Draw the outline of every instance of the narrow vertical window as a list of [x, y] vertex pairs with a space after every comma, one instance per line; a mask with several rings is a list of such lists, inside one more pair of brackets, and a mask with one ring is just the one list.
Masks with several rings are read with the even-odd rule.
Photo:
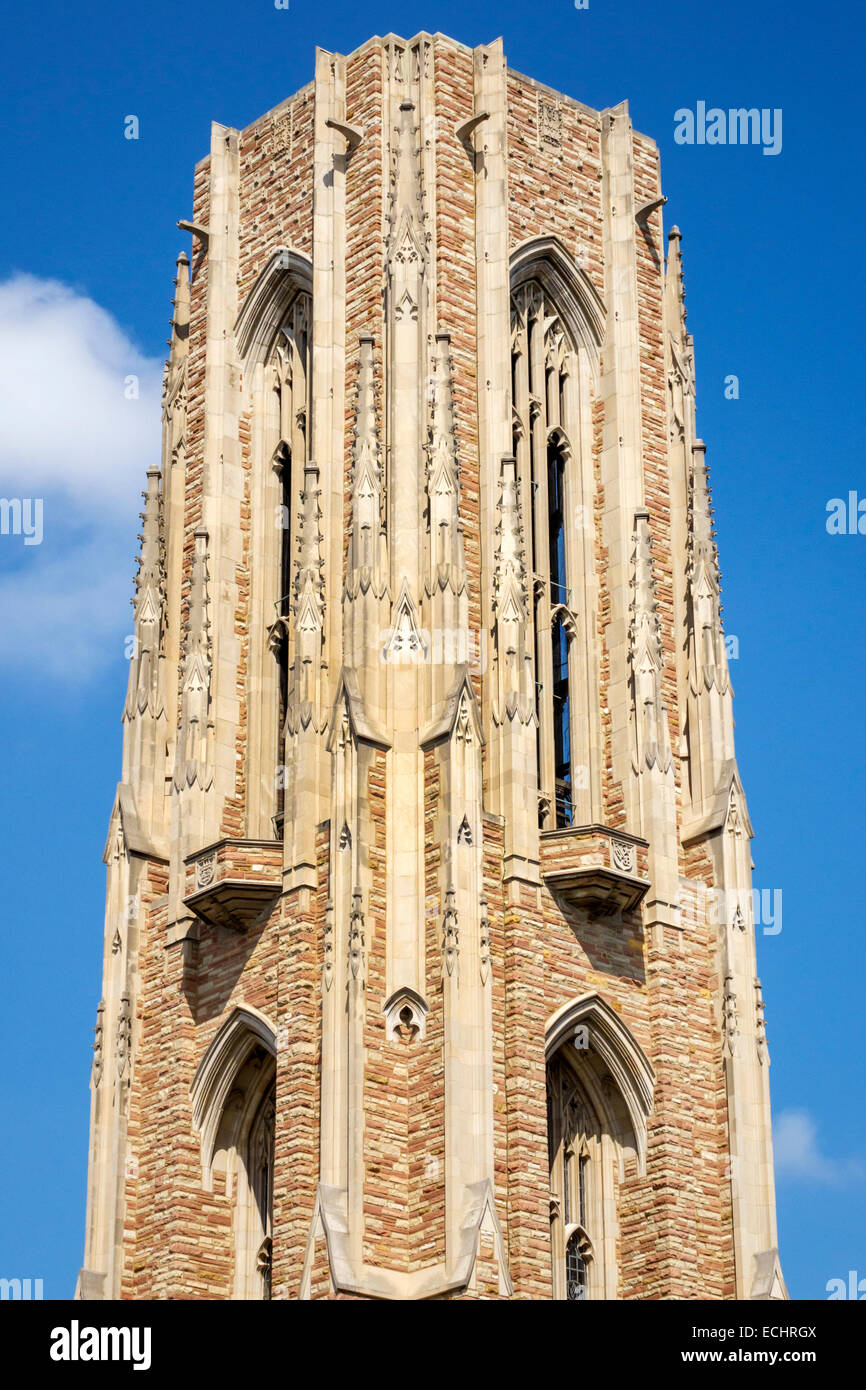
[[548, 830], [572, 825], [574, 818], [569, 662], [574, 623], [567, 562], [571, 455], [568, 436], [579, 437], [579, 420], [566, 418], [573, 412], [574, 393], [564, 388], [573, 367], [573, 351], [560, 317], [539, 283], [530, 280], [516, 290], [512, 298], [512, 345], [513, 441], [529, 528], [528, 544], [533, 576], [533, 615], [538, 741], [539, 826]]
[[260, 1297], [265, 1300], [271, 1299], [271, 1273], [272, 1255], [275, 1095], [273, 1088], [263, 1103], [251, 1128], [248, 1170], [252, 1194], [255, 1204], [261, 1237], [256, 1253], [256, 1273], [260, 1282]]
[[[271, 355], [272, 381], [275, 397], [270, 428], [277, 434], [271, 460], [279, 483], [277, 523], [280, 528], [280, 542], [276, 571], [270, 579], [274, 616], [270, 632], [270, 644], [278, 665], [279, 715], [276, 760], [278, 766], [283, 764], [284, 731], [288, 705], [289, 672], [292, 664], [292, 615], [296, 519], [308, 450], [309, 422], [311, 407], [311, 350], [310, 337], [311, 301], [308, 295], [299, 293], [292, 302], [276, 336]], [[275, 833], [282, 834], [285, 801], [284, 780], [280, 779], [277, 784]]]
[[548, 521], [551, 612], [553, 749], [554, 757], [555, 824], [557, 828], [572, 824], [570, 717], [569, 686], [569, 641], [561, 610], [569, 606], [565, 559], [564, 489], [565, 461], [561, 447], [556, 443], [548, 446]]
[[592, 1271], [601, 1224], [603, 1204], [600, 1156], [602, 1131], [570, 1065], [559, 1052], [550, 1062], [548, 1068], [548, 1127], [550, 1178], [551, 1242], [554, 1297], [571, 1301], [589, 1299], [594, 1283], [596, 1297], [603, 1296], [603, 1270]]
[[587, 1296], [587, 1267], [586, 1262], [581, 1252], [578, 1233], [574, 1232], [568, 1240], [566, 1255], [566, 1299], [571, 1300], [585, 1300]]

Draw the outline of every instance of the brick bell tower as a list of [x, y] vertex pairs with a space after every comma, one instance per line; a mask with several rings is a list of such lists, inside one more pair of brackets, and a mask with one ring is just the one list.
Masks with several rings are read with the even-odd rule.
[[191, 264], [180, 256], [163, 401], [163, 462], [147, 474], [121, 779], [110, 820], [103, 995], [97, 1012], [83, 1298], [785, 1298], [777, 1254], [766, 1042], [752, 911], [749, 814], [737, 768], [707, 465], [696, 431], [693, 342], [686, 328], [679, 231], [670, 229], [665, 264], [658, 148], [633, 129], [625, 103], [599, 113], [507, 68], [500, 41], [473, 49], [427, 34], [373, 39], [348, 57], [317, 50], [313, 83], [242, 131], [214, 124], [210, 154], [195, 169]]

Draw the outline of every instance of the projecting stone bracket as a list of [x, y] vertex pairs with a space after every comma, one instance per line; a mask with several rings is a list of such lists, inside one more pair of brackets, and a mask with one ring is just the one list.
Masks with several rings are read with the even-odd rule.
[[471, 148], [471, 138], [474, 132], [479, 125], [489, 119], [490, 112], [483, 110], [458, 123], [454, 129], [455, 137], [463, 144], [467, 145]]
[[282, 889], [282, 844], [279, 840], [260, 841], [225, 839], [194, 853], [185, 860], [186, 880], [185, 905], [207, 924], [245, 933], [276, 901]]
[[557, 898], [569, 906], [607, 915], [636, 908], [650, 888], [647, 863], [648, 841], [597, 824], [542, 832], [540, 836], [541, 871], [542, 879]]

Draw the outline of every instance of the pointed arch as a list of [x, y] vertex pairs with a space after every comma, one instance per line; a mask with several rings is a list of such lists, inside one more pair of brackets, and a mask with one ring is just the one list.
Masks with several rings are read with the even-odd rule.
[[545, 1037], [550, 1188], [550, 1232], [554, 1298], [567, 1300], [606, 1299], [618, 1297], [618, 1266], [617, 1171], [620, 1183], [625, 1177], [625, 1154], [635, 1156], [640, 1174], [645, 1171], [646, 1119], [652, 1104], [654, 1073], [636, 1040], [614, 1010], [595, 992], [566, 1003], [549, 1021]]
[[235, 324], [235, 334], [238, 353], [246, 371], [257, 361], [266, 361], [279, 328], [285, 319], [294, 298], [300, 293], [312, 296], [313, 282], [312, 261], [300, 252], [281, 246], [275, 250], [263, 268], [245, 299]]
[[[586, 1029], [586, 1047], [578, 1053], [578, 1069], [594, 1104], [610, 1124], [621, 1144], [633, 1149], [637, 1157], [639, 1173], [644, 1174], [646, 1158], [646, 1120], [652, 1110], [655, 1074], [639, 1043], [616, 1012], [598, 993], [594, 992], [570, 1001], [552, 1016], [546, 1028], [545, 1045], [546, 1060], [550, 1061], [563, 1046], [572, 1040], [581, 1026]], [[610, 1088], [605, 1082], [605, 1073], [613, 1079], [621, 1105], [609, 1094]], [[628, 1122], [624, 1126], [623, 1106]]]
[[598, 397], [605, 310], [599, 294], [577, 260], [555, 235], [534, 238], [517, 247], [510, 257], [512, 434], [522, 512], [529, 520], [527, 547], [533, 579], [531, 625], [538, 735], [537, 764], [539, 829], [544, 832], [595, 823], [600, 818], [601, 788], [598, 670], [596, 638], [595, 472], [593, 462], [593, 400]]
[[222, 1025], [207, 1049], [198, 1067], [190, 1089], [194, 1127], [200, 1132], [203, 1179], [207, 1191], [212, 1187], [212, 1169], [218, 1134], [237, 1079], [258, 1046], [274, 1058], [276, 1054], [276, 1031], [266, 1016], [249, 1006], [238, 1006]]
[[313, 391], [312, 314], [313, 271], [309, 258], [287, 246], [277, 247], [270, 255], [247, 294], [235, 323], [236, 355], [242, 366], [243, 392], [250, 419], [250, 503], [251, 507], [250, 574], [249, 687], [260, 694], [251, 704], [249, 737], [246, 749], [249, 827], [257, 838], [283, 835], [285, 778], [274, 778], [272, 768], [284, 765], [284, 736], [295, 642], [292, 615], [304, 477], [309, 462]]
[[589, 277], [557, 237], [552, 235], [530, 239], [518, 246], [510, 256], [510, 276], [512, 293], [520, 286], [533, 280], [539, 283], [547, 296], [555, 305], [574, 347], [581, 346], [585, 348], [597, 379], [606, 316], [604, 304]]

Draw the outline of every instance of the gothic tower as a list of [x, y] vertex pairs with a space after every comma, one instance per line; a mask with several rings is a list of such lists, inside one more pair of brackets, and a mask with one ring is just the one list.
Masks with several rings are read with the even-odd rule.
[[626, 104], [598, 113], [507, 68], [500, 41], [471, 49], [440, 35], [374, 38], [349, 56], [317, 51], [314, 82], [243, 131], [214, 124], [210, 154], [195, 169], [191, 264], [180, 256], [163, 399], [163, 462], [147, 474], [121, 778], [110, 820], [104, 968], [94, 1050], [86, 1251], [80, 1298], [784, 1298], [776, 1247], [766, 1036], [755, 955], [749, 817], [737, 767], [708, 470], [696, 429], [693, 346], [685, 318], [680, 232], [663, 237], [658, 149], [632, 127]]

